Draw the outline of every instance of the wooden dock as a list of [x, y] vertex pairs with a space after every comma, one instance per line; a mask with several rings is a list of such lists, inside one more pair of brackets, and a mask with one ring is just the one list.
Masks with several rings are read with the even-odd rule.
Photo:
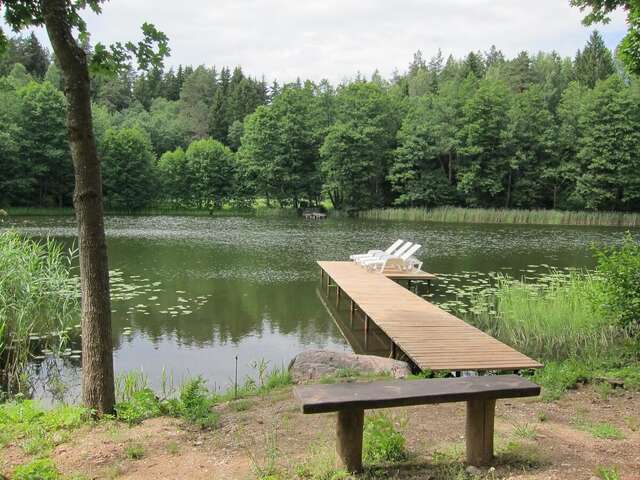
[[320, 261], [321, 275], [328, 292], [332, 286], [336, 288], [336, 303], [339, 307], [342, 295], [349, 298], [351, 316], [358, 310], [364, 315], [365, 332], [369, 329], [369, 322], [373, 322], [391, 341], [390, 356], [397, 357], [401, 351], [421, 370], [481, 371], [494, 370], [516, 370], [541, 367], [542, 365], [411, 292], [383, 274], [369, 271], [352, 262]]

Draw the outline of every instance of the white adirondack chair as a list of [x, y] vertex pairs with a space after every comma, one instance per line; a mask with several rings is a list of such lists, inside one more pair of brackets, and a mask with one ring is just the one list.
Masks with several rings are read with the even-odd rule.
[[414, 267], [414, 262], [410, 260], [415, 253], [421, 248], [421, 244], [415, 244], [399, 256], [391, 256], [381, 259], [372, 261], [366, 264], [367, 270], [377, 270], [382, 272], [388, 269], [409, 270]]
[[376, 256], [382, 254], [392, 254], [405, 242], [401, 239], [398, 239], [390, 246], [384, 251], [380, 250], [369, 250], [367, 253], [350, 255], [350, 260], [356, 261], [363, 258]]
[[413, 244], [412, 242], [407, 242], [401, 246], [391, 254], [386, 254], [386, 253], [369, 256], [358, 259], [356, 262], [362, 266], [366, 266], [368, 263], [387, 258], [393, 256], [399, 256], [405, 253]]

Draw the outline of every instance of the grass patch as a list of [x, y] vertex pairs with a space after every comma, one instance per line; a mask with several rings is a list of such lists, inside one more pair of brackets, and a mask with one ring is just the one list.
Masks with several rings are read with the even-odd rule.
[[171, 441], [166, 445], [167, 452], [173, 455], [175, 455], [179, 454], [180, 450], [180, 448], [177, 442], [175, 441]]
[[125, 453], [127, 457], [132, 460], [139, 460], [143, 458], [145, 454], [145, 450], [143, 445], [139, 443], [135, 442], [130, 444], [125, 447]]
[[535, 209], [531, 210], [507, 209], [493, 209], [450, 207], [438, 207], [433, 209], [413, 208], [390, 208], [369, 210], [357, 213], [360, 219], [384, 220], [455, 223], [552, 225], [600, 226], [633, 227], [640, 226], [640, 214], [620, 212], [603, 212], [569, 211]]
[[316, 452], [312, 457], [297, 465], [293, 469], [297, 479], [312, 480], [342, 480], [352, 478], [349, 473], [342, 469], [336, 468], [336, 455], [334, 450], [324, 445], [315, 445], [310, 450]]
[[278, 466], [279, 451], [277, 441], [278, 441], [276, 428], [265, 434], [264, 443], [264, 451], [261, 456], [252, 449], [247, 449], [247, 454], [251, 462], [252, 470], [258, 480], [280, 480], [280, 469]]
[[528, 423], [524, 423], [520, 424], [516, 423], [513, 428], [513, 433], [514, 435], [523, 439], [527, 439], [531, 440], [536, 438], [537, 431], [536, 426]]
[[10, 443], [19, 443], [26, 454], [40, 455], [46, 453], [55, 446], [66, 441], [70, 432], [88, 421], [90, 417], [89, 413], [86, 409], [75, 406], [61, 406], [51, 409], [45, 409], [36, 401], [28, 400], [0, 404], [0, 430], [2, 434], [0, 447]]
[[42, 458], [40, 459], [36, 459], [26, 464], [17, 467], [14, 471], [12, 478], [14, 480], [58, 480], [62, 478], [62, 475], [60, 474], [52, 460], [48, 458]]
[[[535, 371], [532, 376], [532, 380], [543, 387], [542, 398], [547, 401], [553, 401], [559, 399], [566, 391], [574, 389], [579, 385], [592, 382], [599, 378], [617, 378], [623, 380], [626, 390], [638, 390], [638, 377], [640, 373], [640, 365], [634, 360], [621, 359], [615, 352], [610, 359], [571, 358], [562, 362], [556, 361], [548, 362], [544, 368]], [[616, 366], [621, 362], [628, 361], [632, 364], [622, 367]], [[608, 387], [600, 387], [608, 391]]]
[[253, 404], [253, 402], [247, 399], [240, 399], [230, 402], [229, 405], [230, 409], [236, 412], [242, 412], [248, 410]]
[[248, 400], [254, 396], [265, 395], [271, 392], [291, 385], [292, 381], [288, 370], [277, 368], [267, 372], [268, 362], [260, 362], [257, 379], [249, 377], [237, 389], [231, 388], [221, 394], [213, 393], [207, 388], [205, 380], [199, 377], [186, 381], [181, 387], [178, 395], [173, 397], [173, 392], [163, 388], [162, 399], [148, 387], [147, 377], [138, 372], [128, 373], [117, 380], [117, 399], [116, 410], [118, 419], [131, 425], [156, 416], [167, 415], [183, 419], [189, 423], [202, 429], [216, 429], [219, 423], [220, 414], [212, 409], [217, 405], [228, 402], [231, 410], [242, 411], [247, 409], [253, 404]]
[[393, 462], [397, 462], [405, 460], [408, 456], [405, 446], [406, 442], [405, 438], [401, 431], [406, 424], [406, 419], [396, 422], [384, 412], [376, 412], [365, 416], [363, 447], [363, 459], [365, 463], [374, 464]]
[[510, 441], [498, 450], [496, 457], [499, 464], [508, 466], [515, 470], [524, 471], [539, 468], [547, 463], [540, 450], [535, 444], [528, 442]]
[[624, 434], [615, 426], [609, 423], [603, 422], [592, 422], [579, 417], [577, 417], [572, 423], [579, 429], [589, 433], [596, 438], [614, 440], [621, 440], [625, 438]]
[[596, 475], [602, 480], [620, 480], [620, 475], [615, 467], [605, 467], [599, 466], [596, 470]]

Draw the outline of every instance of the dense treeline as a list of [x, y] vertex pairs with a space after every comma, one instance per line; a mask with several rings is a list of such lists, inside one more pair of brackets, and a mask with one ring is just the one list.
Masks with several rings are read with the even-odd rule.
[[[406, 72], [387, 80], [376, 73], [368, 80], [360, 76], [337, 86], [301, 80], [281, 86], [246, 76], [241, 69], [189, 67], [93, 79], [95, 131], [103, 166], [104, 193], [109, 208], [133, 210], [156, 204], [179, 207], [214, 208], [230, 203], [248, 207], [257, 197], [286, 207], [316, 204], [327, 198], [336, 208], [351, 211], [392, 205], [422, 207], [446, 205], [488, 207], [612, 210], [640, 211], [640, 81], [624, 73], [596, 31], [575, 58], [563, 58], [555, 53], [521, 54], [509, 60], [494, 46], [486, 53], [470, 52], [463, 60], [439, 54], [427, 62], [418, 51]], [[0, 205], [44, 206], [70, 204], [73, 181], [64, 123], [65, 102], [58, 68], [35, 38], [12, 38], [8, 51], [0, 60]]]

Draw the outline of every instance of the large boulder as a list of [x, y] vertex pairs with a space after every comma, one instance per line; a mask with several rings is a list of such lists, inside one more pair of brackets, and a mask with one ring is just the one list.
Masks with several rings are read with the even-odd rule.
[[409, 364], [403, 361], [371, 355], [361, 355], [350, 353], [314, 349], [305, 351], [299, 354], [290, 362], [289, 370], [294, 382], [299, 383], [316, 380], [326, 376], [334, 375], [342, 371], [352, 371], [361, 374], [389, 374], [395, 378], [401, 378], [411, 374]]

